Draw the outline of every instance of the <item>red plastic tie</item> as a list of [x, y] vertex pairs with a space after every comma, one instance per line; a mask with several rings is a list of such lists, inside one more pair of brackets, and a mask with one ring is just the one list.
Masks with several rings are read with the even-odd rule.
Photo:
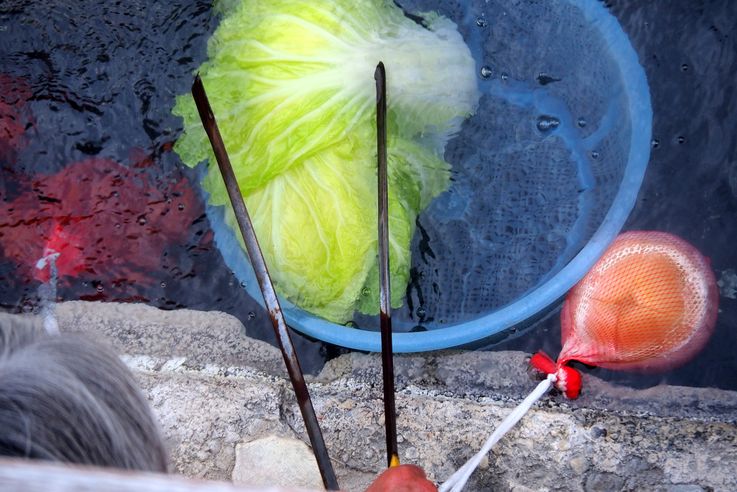
[[578, 371], [565, 365], [556, 363], [553, 359], [543, 352], [539, 351], [531, 357], [530, 365], [539, 371], [545, 374], [553, 374], [555, 377], [555, 387], [563, 393], [568, 399], [575, 399], [579, 396], [581, 388], [581, 376]]

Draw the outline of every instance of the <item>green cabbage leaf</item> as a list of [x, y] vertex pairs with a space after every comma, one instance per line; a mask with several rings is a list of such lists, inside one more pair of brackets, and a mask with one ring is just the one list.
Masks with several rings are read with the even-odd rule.
[[[349, 321], [356, 309], [369, 314], [378, 312], [376, 128], [374, 71], [379, 60], [384, 62], [387, 72], [390, 258], [393, 307], [401, 306], [409, 278], [411, 241], [417, 215], [449, 185], [449, 166], [443, 159], [444, 146], [476, 108], [478, 97], [474, 60], [453, 22], [436, 14], [424, 14], [423, 26], [410, 19], [389, 0], [231, 0], [208, 46], [208, 60], [199, 69], [277, 290], [301, 308], [335, 322]], [[184, 131], [174, 148], [184, 162], [192, 167], [206, 159], [211, 163], [203, 184], [212, 205], [226, 205], [226, 222], [237, 231], [225, 187], [190, 95], [178, 96], [173, 113], [183, 117]]]

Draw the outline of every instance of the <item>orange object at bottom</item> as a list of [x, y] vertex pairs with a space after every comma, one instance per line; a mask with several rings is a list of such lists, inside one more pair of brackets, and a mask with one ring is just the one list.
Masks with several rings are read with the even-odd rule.
[[389, 468], [382, 473], [365, 491], [368, 492], [437, 492], [437, 487], [427, 479], [425, 473], [419, 466], [406, 464]]

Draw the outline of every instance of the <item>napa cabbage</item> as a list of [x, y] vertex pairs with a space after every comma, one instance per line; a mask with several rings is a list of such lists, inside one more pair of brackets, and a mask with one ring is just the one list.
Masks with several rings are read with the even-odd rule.
[[[383, 60], [387, 71], [390, 257], [393, 307], [400, 307], [409, 278], [410, 246], [418, 214], [449, 185], [449, 166], [443, 159], [445, 145], [475, 108], [478, 98], [474, 60], [453, 22], [437, 14], [424, 14], [422, 24], [412, 21], [390, 0], [231, 0], [207, 47], [209, 58], [199, 69], [277, 290], [301, 308], [335, 322], [349, 321], [356, 309], [369, 314], [378, 312], [376, 129], [374, 71], [378, 62]], [[226, 222], [237, 230], [225, 187], [190, 95], [178, 96], [173, 113], [183, 117], [184, 131], [174, 148], [184, 162], [192, 166], [208, 159], [211, 165], [203, 184], [212, 205], [226, 205]]]

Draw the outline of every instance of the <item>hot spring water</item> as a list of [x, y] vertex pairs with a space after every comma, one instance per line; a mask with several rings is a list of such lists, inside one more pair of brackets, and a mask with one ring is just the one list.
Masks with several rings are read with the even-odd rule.
[[[206, 2], [180, 2], [118, 6], [100, 2], [13, 2], [0, 5], [0, 122], [14, 121], [0, 146], [0, 189], [4, 210], [32, 205], [43, 211], [18, 221], [2, 221], [0, 245], [20, 236], [31, 242], [49, 218], [78, 224], [80, 236], [108, 239], [83, 246], [86, 262], [100, 267], [80, 270], [59, 284], [57, 295], [62, 300], [142, 301], [165, 309], [186, 308], [232, 312], [243, 321], [249, 335], [273, 342], [270, 324], [259, 305], [245, 293], [215, 247], [202, 202], [181, 189], [196, 187], [196, 175], [183, 167], [170, 147], [180, 131], [178, 120], [170, 114], [174, 96], [188, 91], [193, 70], [205, 59], [205, 44], [217, 23]], [[654, 112], [651, 161], [637, 203], [625, 229], [661, 229], [681, 235], [710, 257], [716, 274], [725, 286], [715, 336], [696, 362], [663, 376], [643, 376], [597, 370], [598, 375], [626, 384], [644, 386], [660, 382], [737, 389], [735, 357], [737, 302], [729, 293], [730, 271], [737, 269], [735, 213], [737, 209], [737, 146], [731, 139], [737, 112], [737, 96], [727, 90], [735, 70], [735, 26], [722, 19], [735, 19], [737, 10], [728, 3], [701, 9], [686, 1], [647, 6], [634, 1], [611, 1], [608, 6], [627, 32], [648, 76]], [[468, 199], [482, 191], [473, 166], [454, 176], [454, 188], [420, 217], [414, 243], [414, 264], [405, 307], [394, 314], [404, 330], [425, 330], [428, 325], [462, 320], [516, 298], [540, 280], [558, 259], [575, 254], [580, 246], [555, 228], [544, 235], [531, 233], [522, 218], [515, 222], [513, 212], [523, 206], [551, 215], [560, 213], [546, 202], [550, 194], [522, 196], [502, 187], [486, 189], [488, 201]], [[591, 174], [608, 150], [599, 140], [619, 108], [602, 102], [596, 115], [587, 107], [561, 107], [554, 91], [563, 84], [555, 66], [530, 66], [526, 72], [511, 71], [503, 59], [487, 59], [477, 52], [479, 87], [484, 95], [479, 114], [448, 147], [448, 160], [468, 159], [515, 182], [539, 179], [523, 166], [510, 168], [507, 160], [532, 159], [531, 148], [514, 147], [519, 135], [538, 144], [537, 151], [550, 158], [550, 169], [574, 156], [552, 191], [584, 207], [590, 200]], [[113, 181], [107, 192], [116, 200], [100, 208], [120, 220], [86, 226], [69, 209], [37, 195], [37, 185], [88, 159], [105, 159], [112, 174], [119, 164], [130, 169], [138, 189]], [[6, 253], [0, 260], [0, 305], [17, 312], [39, 309], [38, 281]], [[442, 12], [468, 18], [460, 29], [467, 38], [486, 36], [504, 45], [511, 56], [525, 44], [510, 32], [494, 32], [494, 16], [515, 14], [490, 7], [476, 10], [444, 1]], [[554, 315], [539, 323], [534, 330], [497, 347], [559, 352], [558, 318]], [[305, 369], [315, 371], [340, 349], [295, 335]], [[462, 276], [442, 274], [446, 254], [469, 242], [481, 244], [490, 253], [459, 258]], [[479, 288], [469, 281], [499, 267], [501, 256], [516, 275], [504, 277], [504, 268], [490, 277], [524, 279], [518, 285], [492, 281]], [[464, 217], [483, 217], [505, 229], [474, 236]], [[145, 212], [182, 217], [182, 231], [163, 234], [154, 215], [141, 214]], [[126, 243], [126, 249], [153, 261], [127, 260], [121, 251], [109, 252], [113, 242]], [[576, 229], [575, 215], [554, 216], [563, 230]], [[66, 171], [70, 187], [85, 177]], [[581, 238], [597, 218], [580, 222]], [[538, 262], [518, 261], [532, 249]], [[499, 242], [509, 227], [515, 242]], [[112, 262], [120, 267], [108, 272], [102, 266]], [[508, 109], [501, 118], [498, 104]], [[479, 139], [485, 132], [497, 138]]]

